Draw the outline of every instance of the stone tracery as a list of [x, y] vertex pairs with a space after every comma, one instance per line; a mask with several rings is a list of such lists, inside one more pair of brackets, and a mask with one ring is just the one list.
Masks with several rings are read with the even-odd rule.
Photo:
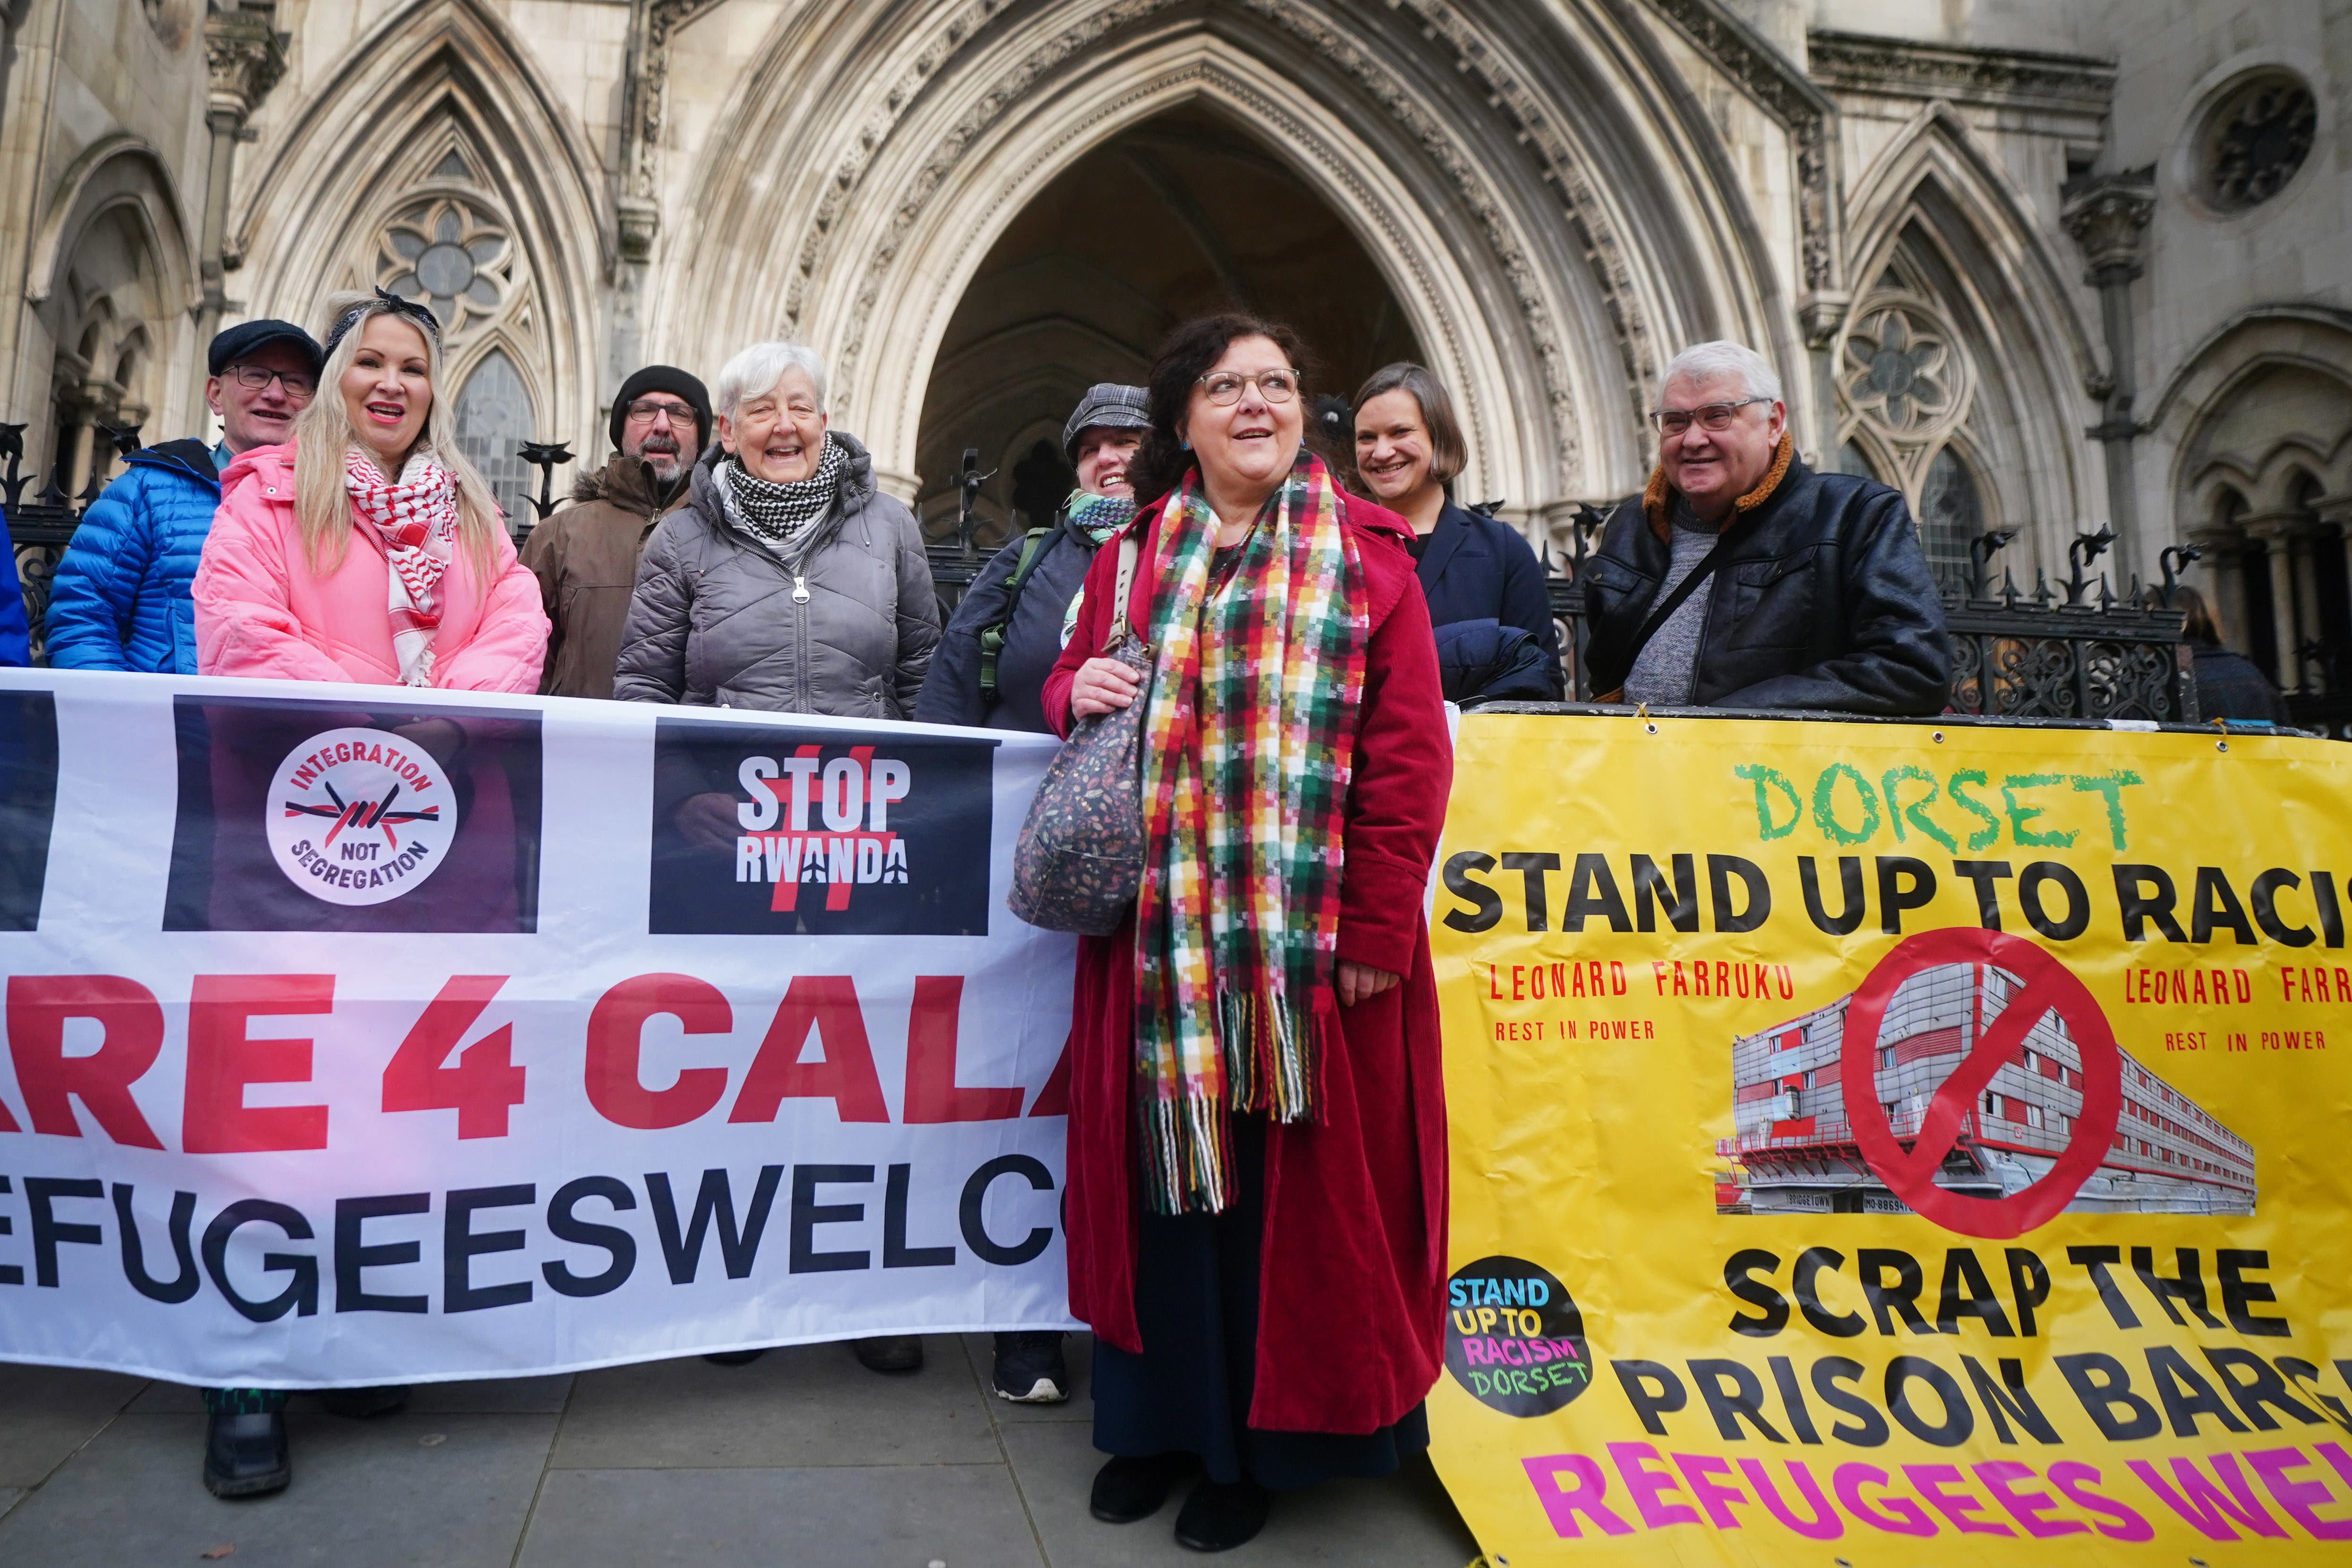
[[1889, 290], [1868, 297], [1857, 308], [1844, 342], [1846, 372], [1841, 385], [1851, 409], [1888, 440], [1904, 445], [1926, 445], [1963, 421], [1968, 415], [1970, 381], [1968, 360], [1955, 342], [1955, 334], [1930, 300]]
[[377, 284], [398, 295], [427, 303], [442, 322], [446, 341], [454, 346], [484, 323], [496, 320], [515, 295], [513, 247], [505, 225], [485, 205], [460, 195], [433, 193], [408, 203], [387, 218], [379, 235]]
[[2205, 198], [2218, 210], [2230, 214], [2255, 206], [2273, 197], [2302, 167], [2314, 145], [2317, 110], [2311, 89], [2286, 72], [2268, 72], [2231, 91], [2211, 113], [2204, 139], [2200, 171]]

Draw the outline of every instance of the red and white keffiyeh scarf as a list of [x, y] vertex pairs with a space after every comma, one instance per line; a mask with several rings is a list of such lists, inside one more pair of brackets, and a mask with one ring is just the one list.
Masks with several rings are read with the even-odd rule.
[[373, 531], [389, 559], [388, 614], [402, 684], [426, 688], [432, 684], [433, 640], [440, 621], [442, 579], [451, 562], [458, 514], [457, 480], [426, 447], [420, 447], [410, 454], [397, 482], [386, 484], [374, 462], [356, 447], [346, 453], [345, 481], [357, 518]]

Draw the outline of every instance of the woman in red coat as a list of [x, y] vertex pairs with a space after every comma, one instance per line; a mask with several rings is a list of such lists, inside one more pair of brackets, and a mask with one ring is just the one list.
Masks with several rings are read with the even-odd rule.
[[1298, 344], [1286, 328], [1228, 314], [1180, 328], [1150, 374], [1150, 430], [1134, 469], [1143, 532], [1128, 617], [1152, 666], [1147, 687], [1105, 648], [1119, 551], [1098, 552], [1068, 647], [1045, 688], [1045, 710], [1059, 728], [1143, 700], [1142, 790], [1149, 841], [1137, 912], [1117, 934], [1081, 942], [1074, 1005], [1067, 1201], [1071, 1307], [1095, 1329], [1096, 1445], [1113, 1456], [1093, 1485], [1094, 1515], [1121, 1522], [1156, 1513], [1177, 1475], [1196, 1459], [1206, 1472], [1176, 1521], [1181, 1543], [1210, 1552], [1241, 1544], [1263, 1528], [1274, 1494], [1339, 1476], [1385, 1475], [1428, 1441], [1422, 1402], [1442, 1366], [1445, 1151], [1438, 1020], [1423, 904], [1450, 781], [1451, 760], [1430, 626], [1399, 517], [1339, 492], [1324, 463], [1305, 450]]

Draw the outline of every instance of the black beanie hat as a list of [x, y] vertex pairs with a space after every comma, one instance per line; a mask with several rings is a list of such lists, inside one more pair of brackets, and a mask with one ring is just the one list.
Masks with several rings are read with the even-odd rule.
[[689, 462], [709, 446], [711, 433], [711, 415], [709, 395], [702, 382], [686, 371], [672, 366], [656, 364], [640, 368], [624, 381], [612, 405], [609, 426], [610, 437], [615, 452], [622, 448], [624, 425], [629, 405], [646, 393], [658, 391], [671, 393], [688, 403], [693, 408], [698, 430], [696, 451], [687, 455]]

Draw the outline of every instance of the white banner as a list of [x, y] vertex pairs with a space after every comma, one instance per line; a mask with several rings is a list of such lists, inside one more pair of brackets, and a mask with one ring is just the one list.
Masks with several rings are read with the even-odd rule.
[[1073, 942], [1019, 923], [1003, 908], [1012, 845], [1052, 740], [918, 725], [356, 687], [14, 669], [0, 673], [0, 953], [6, 1050], [0, 1061], [0, 1359], [100, 1367], [197, 1384], [309, 1387], [519, 1375], [737, 1348], [889, 1333], [1067, 1326], [1059, 1213]]

